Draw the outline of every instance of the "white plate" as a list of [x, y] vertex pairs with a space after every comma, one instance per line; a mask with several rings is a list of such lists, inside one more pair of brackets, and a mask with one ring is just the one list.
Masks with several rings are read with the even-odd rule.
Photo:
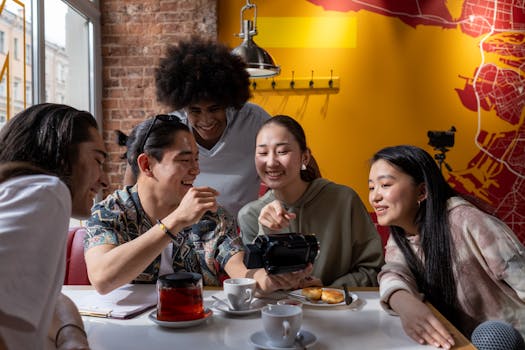
[[[250, 308], [246, 310], [233, 310], [228, 308], [223, 304], [217, 301], [215, 301], [212, 305], [212, 307], [226, 314], [239, 316], [252, 314], [260, 311], [266, 304], [267, 303], [262, 300], [258, 299], [254, 299], [251, 304]], [[229, 302], [225, 299], [221, 299], [227, 304]]]
[[312, 333], [301, 329], [300, 334], [304, 335], [302, 340], [303, 348], [297, 342], [291, 347], [276, 347], [270, 344], [268, 339], [264, 331], [260, 331], [253, 333], [250, 337], [250, 343], [257, 348], [265, 349], [270, 350], [289, 350], [302, 349], [310, 347], [315, 344], [317, 340], [316, 336]]
[[157, 312], [156, 310], [153, 310], [148, 316], [149, 319], [160, 326], [164, 327], [173, 328], [184, 328], [189, 327], [200, 324], [204, 322], [211, 317], [213, 313], [211, 309], [206, 308], [204, 311], [204, 315], [202, 318], [193, 320], [185, 321], [166, 321], [158, 320], [156, 316]]
[[[292, 291], [287, 294], [294, 298], [296, 298], [302, 301], [304, 305], [320, 307], [335, 307], [344, 306], [353, 307], [358, 300], [358, 296], [354, 293], [349, 292], [352, 297], [352, 302], [350, 305], [346, 305], [344, 301], [339, 303], [329, 304], [321, 300], [315, 301], [309, 299], [302, 295], [302, 289]], [[334, 290], [339, 292], [344, 293], [343, 290], [330, 288], [323, 288], [323, 290]]]

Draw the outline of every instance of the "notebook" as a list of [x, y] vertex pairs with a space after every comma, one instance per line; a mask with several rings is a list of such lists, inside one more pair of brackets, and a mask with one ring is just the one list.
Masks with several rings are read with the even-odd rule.
[[62, 293], [71, 298], [78, 308], [81, 315], [88, 316], [124, 319], [131, 318], [148, 310], [156, 306], [157, 302], [157, 294], [155, 284], [127, 284], [105, 295], [101, 295], [94, 289], [75, 289], [63, 288]]

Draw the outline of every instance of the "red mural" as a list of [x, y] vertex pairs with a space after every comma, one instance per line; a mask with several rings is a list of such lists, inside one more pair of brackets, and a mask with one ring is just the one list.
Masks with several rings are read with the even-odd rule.
[[[479, 151], [468, 163], [465, 170], [449, 172], [449, 181], [460, 193], [468, 193], [489, 203], [494, 214], [506, 222], [525, 244], [525, 123], [524, 119], [525, 93], [525, 2], [514, 0], [465, 0], [459, 18], [453, 18], [444, 1], [399, 0], [395, 1], [379, 0], [307, 0], [309, 2], [322, 7], [326, 10], [346, 12], [351, 11], [368, 11], [396, 18], [413, 27], [420, 25], [438, 26], [444, 28], [458, 28], [466, 35], [480, 39], [480, 49], [484, 56], [489, 53], [497, 58], [497, 62], [480, 62], [479, 66], [473, 69], [473, 75], [469, 77], [458, 75], [461, 85], [456, 88], [457, 95], [464, 107], [477, 113], [479, 129], [475, 141]], [[499, 118], [506, 125], [504, 130], [489, 130], [483, 118]]]

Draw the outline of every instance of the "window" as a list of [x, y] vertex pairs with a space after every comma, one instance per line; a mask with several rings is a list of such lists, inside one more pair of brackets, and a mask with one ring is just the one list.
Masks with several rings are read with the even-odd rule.
[[20, 85], [20, 80], [16, 78], [13, 84], [13, 98], [15, 102], [20, 102], [20, 91], [19, 93]]
[[[0, 67], [9, 65], [9, 70], [0, 71], [0, 93], [7, 97], [0, 101], [0, 116], [5, 116], [6, 120], [31, 104], [45, 102], [65, 103], [79, 109], [88, 110], [96, 116], [101, 116], [101, 107], [100, 94], [95, 94], [94, 91], [101, 91], [101, 76], [98, 57], [100, 56], [100, 19], [99, 1], [71, 0], [20, 0], [4, 2], [0, 1]], [[44, 31], [38, 31], [33, 22], [43, 24]], [[3, 80], [9, 73], [9, 85]]]
[[31, 44], [26, 44], [25, 57], [26, 58], [25, 62], [28, 66], [32, 64], [32, 57], [31, 48]]
[[[6, 81], [5, 76], [0, 82], [0, 97], [6, 98]], [[6, 103], [2, 100], [1, 102], [5, 104]]]
[[90, 110], [90, 83], [89, 70], [90, 66], [89, 45], [89, 20], [83, 15], [62, 0], [46, 0], [45, 17], [45, 22], [50, 24], [45, 26], [46, 64], [46, 70], [51, 80], [50, 91], [46, 91], [47, 98], [46, 102], [52, 102], [69, 104], [79, 109]]
[[14, 40], [13, 46], [14, 54], [14, 58], [17, 60], [19, 60], [20, 56], [19, 51], [19, 43], [18, 38], [15, 37]]
[[58, 82], [63, 83], [65, 82], [66, 75], [65, 70], [65, 68], [63, 64], [62, 63], [58, 63], [57, 68], [57, 78]]
[[0, 53], [5, 53], [5, 33], [2, 31], [0, 31]]
[[32, 103], [32, 96], [31, 85], [30, 83], [26, 83], [25, 93], [26, 103], [27, 105], [31, 105]]
[[0, 72], [0, 79], [2, 86], [2, 95], [5, 96], [0, 105], [0, 114], [6, 120], [27, 107], [25, 89], [26, 84], [31, 84], [32, 79], [31, 74], [31, 69], [27, 69], [25, 58], [23, 56], [25, 44], [31, 43], [32, 34], [31, 31], [32, 27], [30, 22], [31, 2], [26, 0], [20, 0], [18, 1], [5, 1], [0, 12], [0, 53], [0, 67], [5, 67], [9, 68]]

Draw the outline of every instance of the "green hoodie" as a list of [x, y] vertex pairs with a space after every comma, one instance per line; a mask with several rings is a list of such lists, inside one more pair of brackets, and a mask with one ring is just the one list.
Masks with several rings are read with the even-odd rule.
[[[281, 233], [295, 232], [305, 234], [315, 234], [320, 242], [320, 252], [314, 264], [313, 276], [320, 278], [325, 286], [341, 286], [344, 282], [349, 286], [378, 286], [377, 274], [384, 262], [383, 251], [380, 237], [363, 203], [355, 191], [349, 187], [337, 184], [321, 178], [311, 182], [307, 189], [296, 203], [282, 203], [290, 211], [296, 213], [296, 217], [288, 228], [283, 229]], [[244, 243], [251, 243], [258, 234], [271, 233], [268, 229], [258, 223], [258, 217], [263, 207], [276, 199], [271, 189], [263, 196], [257, 200], [249, 203], [242, 208], [238, 215], [238, 221]]]

